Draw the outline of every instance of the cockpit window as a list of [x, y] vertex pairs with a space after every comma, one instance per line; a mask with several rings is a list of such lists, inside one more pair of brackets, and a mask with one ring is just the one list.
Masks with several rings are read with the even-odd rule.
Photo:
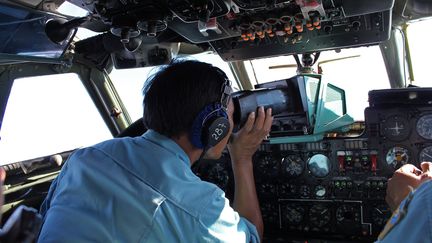
[[[130, 117], [134, 121], [142, 117], [142, 98], [143, 100], [142, 90], [144, 83], [149, 76], [158, 70], [158, 67], [147, 67], [143, 68], [124, 69], [120, 70], [115, 69], [110, 73], [110, 77], [115, 87], [127, 109]], [[225, 62], [216, 54], [207, 52], [190, 56], [186, 58], [209, 63], [223, 70], [227, 75], [230, 80], [232, 80], [231, 84], [234, 91], [238, 91], [239, 89], [238, 85], [227, 63]]]
[[296, 70], [297, 66], [295, 60], [292, 56], [279, 56], [277, 57], [265, 58], [248, 61], [246, 61], [246, 66], [249, 76], [254, 80], [256, 84], [264, 83], [288, 78], [296, 75]]
[[[338, 52], [332, 51], [322, 52], [318, 60], [314, 66], [314, 70], [318, 72], [318, 65], [321, 67], [324, 79], [329, 83], [343, 89], [345, 91], [347, 106], [347, 113], [356, 120], [364, 121], [364, 110], [368, 105], [368, 94], [369, 90], [390, 88], [390, 84], [380, 50], [378, 46], [344, 49]], [[292, 56], [284, 56], [280, 57], [261, 59], [251, 61], [251, 68], [249, 71], [249, 76], [256, 76], [256, 83], [263, 83], [288, 78], [296, 75], [297, 66], [295, 60]]]
[[430, 76], [430, 59], [432, 56], [432, 48], [430, 48], [430, 37], [424, 34], [428, 33], [432, 28], [432, 19], [425, 20], [414, 22], [409, 25], [407, 30], [408, 34], [408, 41], [411, 54], [413, 70], [414, 72], [414, 79], [411, 84], [422, 87], [432, 87], [432, 82]]
[[8, 164], [13, 162], [31, 159], [94, 144], [112, 137], [111, 134], [78, 76], [74, 74], [60, 74], [54, 75], [16, 79], [12, 88], [7, 105], [0, 133], [0, 164]]
[[[65, 15], [77, 17], [83, 17], [88, 15], [90, 13], [87, 10], [80, 7], [67, 1], [65, 1], [57, 8], [57, 12], [58, 12]], [[84, 7], [84, 4], [83, 5]]]
[[335, 115], [339, 117], [344, 115], [345, 113], [345, 106], [343, 105], [343, 101], [344, 97], [342, 92], [336, 87], [328, 83], [325, 97], [325, 101], [326, 101], [324, 105], [327, 109], [332, 111], [336, 114]]

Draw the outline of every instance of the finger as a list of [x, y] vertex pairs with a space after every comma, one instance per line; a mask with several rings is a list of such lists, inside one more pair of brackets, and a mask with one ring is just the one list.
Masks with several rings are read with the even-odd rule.
[[0, 182], [3, 183], [6, 177], [6, 171], [2, 168], [0, 168]]
[[423, 173], [422, 170], [418, 169], [417, 167], [413, 167], [413, 171], [410, 173], [412, 173], [418, 176], [422, 174]]
[[421, 172], [418, 168], [411, 164], [406, 164], [404, 165], [396, 171], [399, 172], [413, 174], [414, 174], [418, 175], [420, 171], [420, 175], [421, 173]]
[[413, 170], [407, 170], [407, 168], [404, 169], [406, 170], [402, 170], [398, 169], [399, 170], [395, 171], [393, 177], [397, 177], [412, 178], [418, 179], [418, 174], [414, 173]]
[[414, 172], [414, 168], [415, 166], [411, 164], [406, 164], [402, 166], [398, 169], [398, 171], [405, 172]]
[[[2, 207], [4, 202], [3, 189], [3, 184], [6, 177], [6, 171], [2, 168], [0, 166], [0, 208]], [[1, 219], [1, 212], [0, 214], [0, 221]]]
[[432, 179], [432, 163], [430, 162], [423, 162], [422, 161], [421, 166], [423, 173], [421, 175], [421, 180], [423, 183], [423, 181]]
[[264, 109], [261, 105], [258, 109], [258, 115], [256, 120], [255, 121], [254, 128], [252, 128], [256, 131], [258, 131], [262, 130], [263, 124], [264, 124], [265, 116]]
[[254, 124], [255, 118], [255, 112], [251, 112], [249, 115], [247, 120], [245, 124], [241, 130], [240, 129], [239, 133], [243, 133], [244, 132], [249, 133], [252, 129]]
[[404, 185], [410, 186], [414, 188], [417, 188], [421, 183], [421, 176], [411, 173], [405, 173], [396, 171], [393, 176], [392, 178], [396, 181], [403, 182]]
[[430, 172], [432, 168], [432, 163], [430, 162], [422, 162], [421, 164], [421, 168], [423, 172]]
[[423, 182], [427, 180], [431, 180], [432, 178], [432, 172], [428, 171], [429, 172], [426, 172], [422, 174], [421, 174], [420, 178], [421, 176], [421, 182]]
[[265, 134], [263, 135], [266, 135], [270, 132], [272, 124], [273, 124], [273, 122], [272, 109], [270, 108], [269, 107], [266, 111], [266, 117], [264, 122], [263, 129], [265, 130]]

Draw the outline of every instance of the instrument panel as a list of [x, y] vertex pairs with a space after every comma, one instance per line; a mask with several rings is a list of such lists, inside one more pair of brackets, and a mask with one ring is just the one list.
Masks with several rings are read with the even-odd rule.
[[404, 164], [409, 163], [413, 164], [419, 167], [422, 161], [432, 161], [432, 111], [430, 98], [432, 93], [432, 88], [404, 88], [406, 89], [388, 90], [377, 90], [369, 92], [370, 107], [366, 108], [365, 113], [369, 147], [377, 149], [381, 155], [380, 160], [386, 161], [390, 168], [390, 172]]
[[[377, 150], [368, 149], [368, 139], [364, 138], [356, 139], [330, 139], [319, 142], [290, 144], [262, 144], [253, 159], [257, 192], [265, 225], [265, 232], [267, 241], [272, 241], [278, 239], [293, 240], [306, 234], [310, 237], [341, 239], [348, 236], [358, 240], [370, 241], [379, 233], [391, 213], [384, 200], [388, 175], [380, 173], [388, 167], [387, 162], [379, 163]], [[225, 191], [228, 198], [233, 199], [233, 193], [234, 183], [228, 154], [224, 154], [223, 158], [217, 161], [201, 161], [199, 165], [193, 168], [201, 178], [215, 183]]]
[[[365, 132], [357, 138], [327, 138], [318, 142], [275, 144], [263, 143], [253, 157], [254, 171], [257, 192], [265, 226], [265, 242], [294, 242], [308, 240], [323, 239], [329, 242], [336, 241], [371, 242], [375, 240], [391, 214], [385, 200], [387, 181], [400, 166], [409, 163], [419, 167], [421, 161], [432, 161], [432, 107], [428, 104], [424, 105], [418, 103], [409, 105], [387, 105], [383, 106], [372, 104], [365, 111]], [[234, 182], [229, 155], [225, 154], [219, 161], [202, 161], [192, 169], [203, 179], [216, 183], [225, 191], [228, 198], [232, 201], [234, 192]], [[404, 103], [403, 98], [398, 101]]]
[[[87, 27], [94, 31], [110, 31], [115, 39], [123, 40], [122, 43], [137, 42], [149, 45], [160, 43], [181, 41], [211, 48], [217, 52], [224, 61], [235, 61], [274, 56], [313, 52], [352, 47], [378, 44], [390, 38], [391, 22], [391, 13], [394, 0], [382, 0], [369, 5], [369, 1], [347, 0], [342, 1], [326, 0], [289, 0], [283, 1], [251, 0], [158, 0], [127, 1], [119, 0], [101, 1], [89, 0], [84, 3], [86, 8], [92, 15], [92, 25], [88, 24]], [[140, 53], [134, 45], [126, 45], [122, 52], [127, 50], [140, 57]], [[81, 0], [69, 0], [78, 6], [84, 6]], [[124, 59], [130, 59], [130, 53], [124, 53], [120, 56]], [[144, 66], [149, 64], [144, 63], [136, 65]], [[150, 62], [151, 65], [161, 64]], [[124, 68], [127, 63], [119, 66]], [[122, 61], [118, 60], [115, 64]]]

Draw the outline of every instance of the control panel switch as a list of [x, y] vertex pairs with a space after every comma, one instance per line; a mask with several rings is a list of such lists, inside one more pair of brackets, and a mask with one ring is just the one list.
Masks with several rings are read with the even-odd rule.
[[375, 173], [376, 173], [377, 169], [377, 151], [371, 151], [370, 155], [371, 161], [371, 171]]
[[198, 21], [198, 29], [203, 36], [208, 37], [209, 35], [207, 31], [208, 30], [212, 30], [216, 32], [218, 34], [222, 34], [222, 32], [219, 28], [216, 18], [211, 18], [207, 21], [209, 22]]
[[345, 152], [343, 151], [337, 151], [337, 157], [339, 165], [339, 172], [344, 172], [345, 170]]

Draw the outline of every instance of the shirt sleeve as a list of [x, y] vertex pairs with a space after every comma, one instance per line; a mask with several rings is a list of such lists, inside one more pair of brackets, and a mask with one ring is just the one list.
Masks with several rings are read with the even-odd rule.
[[[432, 181], [429, 181], [422, 184], [414, 193], [414, 195], [409, 204], [405, 216], [399, 220], [381, 241], [376, 241], [376, 243], [405, 242], [412, 242], [423, 243], [432, 242]], [[401, 207], [405, 204], [407, 199], [403, 200], [400, 207]]]
[[213, 200], [203, 209], [203, 213], [200, 219], [202, 234], [206, 242], [260, 242], [259, 235], [254, 225], [246, 219], [240, 216], [229, 204], [229, 200], [225, 198], [223, 192], [218, 189], [214, 194]]

